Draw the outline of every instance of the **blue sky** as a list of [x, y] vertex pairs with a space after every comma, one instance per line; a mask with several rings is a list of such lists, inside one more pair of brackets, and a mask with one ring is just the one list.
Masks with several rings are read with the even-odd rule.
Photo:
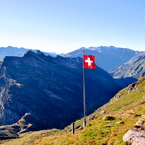
[[117, 47], [121, 47], [128, 48], [136, 50], [145, 50], [145, 0], [0, 0], [0, 47], [12, 46], [17, 47], [23, 47], [33, 49], [38, 49], [47, 52], [66, 53], [80, 48], [81, 47], [87, 47], [108, 46], [112, 45]]

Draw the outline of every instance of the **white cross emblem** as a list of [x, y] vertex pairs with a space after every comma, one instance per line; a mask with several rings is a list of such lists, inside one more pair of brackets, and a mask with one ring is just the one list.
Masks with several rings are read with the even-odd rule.
[[91, 61], [90, 58], [89, 58], [86, 60], [84, 61], [88, 63], [88, 66], [91, 66], [91, 63], [93, 63], [92, 59]]

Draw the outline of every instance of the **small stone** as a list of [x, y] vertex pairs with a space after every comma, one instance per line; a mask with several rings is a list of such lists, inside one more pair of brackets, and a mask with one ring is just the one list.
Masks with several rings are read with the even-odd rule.
[[144, 119], [143, 118], [139, 118], [139, 119], [136, 123], [136, 125], [143, 125], [144, 121]]
[[124, 122], [122, 121], [119, 121], [114, 123], [118, 124], [124, 124]]
[[141, 117], [145, 119], [145, 115], [141, 115]]

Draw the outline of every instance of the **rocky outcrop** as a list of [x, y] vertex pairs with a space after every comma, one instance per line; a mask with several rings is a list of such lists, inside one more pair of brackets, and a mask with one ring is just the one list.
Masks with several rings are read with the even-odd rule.
[[128, 130], [124, 136], [123, 135], [123, 140], [127, 142], [130, 142], [131, 144], [132, 145], [145, 145], [145, 124], [144, 126], [145, 120], [145, 115], [142, 115], [142, 118], [138, 118], [140, 119], [136, 122], [134, 129], [132, 129]]
[[29, 116], [32, 114], [28, 113], [24, 113], [26, 114], [19, 119], [21, 120], [17, 120], [19, 121], [11, 125], [0, 126], [0, 139], [7, 139], [16, 138], [20, 136], [18, 135], [26, 132], [28, 132], [32, 129], [37, 127], [36, 126], [35, 124], [28, 123], [32, 121], [29, 120]]

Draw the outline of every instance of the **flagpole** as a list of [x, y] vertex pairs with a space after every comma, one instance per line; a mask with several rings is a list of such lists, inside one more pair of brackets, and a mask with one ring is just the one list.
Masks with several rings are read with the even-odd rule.
[[84, 49], [82, 53], [83, 54], [82, 59], [83, 57], [83, 108], [84, 114], [83, 127], [86, 127], [86, 96], [85, 83], [85, 76], [84, 63]]

